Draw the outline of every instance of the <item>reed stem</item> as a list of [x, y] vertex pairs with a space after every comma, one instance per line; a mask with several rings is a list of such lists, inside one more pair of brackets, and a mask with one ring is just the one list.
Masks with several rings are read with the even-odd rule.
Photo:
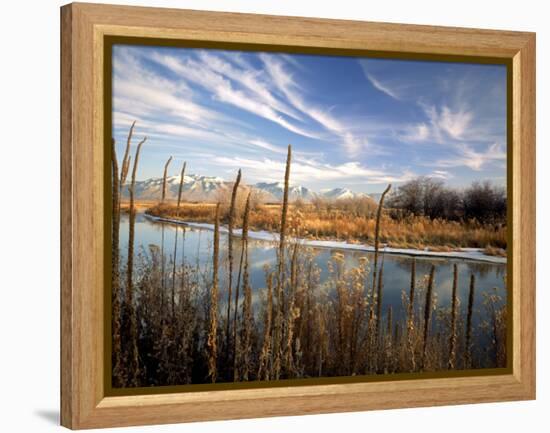
[[131, 348], [128, 355], [129, 379], [129, 386], [136, 386], [138, 382], [139, 372], [139, 357], [137, 339], [138, 338], [136, 310], [134, 305], [133, 282], [134, 236], [135, 238], [135, 219], [136, 215], [135, 204], [135, 183], [140, 151], [142, 146], [147, 138], [145, 137], [139, 143], [137, 147], [132, 171], [131, 184], [129, 190], [130, 199], [129, 210], [129, 231], [127, 261], [127, 278], [126, 307], [128, 308], [130, 321], [129, 326]]
[[458, 271], [457, 264], [453, 264], [453, 279], [451, 305], [451, 318], [450, 331], [449, 350], [449, 354], [448, 369], [455, 369], [457, 336], [456, 331], [456, 325], [458, 302], [457, 294], [458, 280]]
[[[178, 238], [179, 226], [176, 224], [175, 231], [174, 252], [173, 256], [174, 258], [173, 262], [172, 277], [171, 300], [171, 306], [172, 318], [176, 317], [175, 316], [175, 294], [176, 276], [177, 254]], [[181, 172], [178, 193], [176, 213], [177, 217], [179, 217], [180, 209], [181, 199], [183, 188], [185, 171], [186, 167], [186, 162], [184, 162]]]
[[209, 329], [207, 341], [208, 357], [208, 372], [212, 382], [215, 383], [217, 379], [217, 326], [218, 322], [217, 318], [218, 310], [218, 279], [219, 257], [219, 218], [220, 220], [219, 214], [220, 206], [218, 202], [216, 206], [215, 219], [213, 256], [212, 279], [212, 283], [210, 297], [209, 322]]
[[120, 198], [119, 171], [116, 153], [115, 139], [112, 139], [111, 157], [112, 169], [112, 246], [111, 292], [112, 312], [112, 345], [113, 381], [114, 385], [118, 387], [123, 386], [123, 379], [121, 349], [121, 311], [119, 267], [120, 263], [119, 233], [120, 225]]
[[[248, 224], [250, 208], [250, 198], [251, 194], [250, 191], [247, 197], [244, 211], [241, 241], [241, 255], [239, 269], [239, 273], [235, 290], [235, 303], [233, 323], [233, 346], [235, 351], [234, 360], [234, 381], [239, 381], [238, 366], [239, 351], [240, 349], [238, 339], [238, 322], [239, 294], [241, 271], [244, 263], [243, 290], [246, 302], [248, 279]], [[246, 328], [247, 324], [246, 322], [248, 318], [245, 317], [245, 305], [243, 305], [242, 319]], [[244, 347], [244, 351], [248, 350], [247, 344], [250, 342], [246, 340]]]
[[226, 325], [226, 347], [227, 363], [231, 361], [230, 320], [231, 316], [232, 295], [233, 275], [233, 232], [235, 220], [235, 211], [237, 194], [239, 185], [241, 178], [241, 171], [239, 168], [236, 180], [233, 186], [229, 211], [228, 220], [228, 285]]
[[377, 281], [378, 261], [379, 249], [380, 227], [382, 213], [383, 209], [383, 205], [385, 198], [391, 187], [390, 183], [383, 192], [380, 198], [377, 210], [375, 228], [375, 245], [373, 269], [373, 279], [372, 284], [371, 299], [373, 300], [373, 304], [371, 307], [371, 318], [376, 313], [377, 307], [375, 299], [375, 295], [377, 292], [376, 285]]
[[131, 158], [130, 153], [131, 142], [136, 121], [134, 121], [131, 126], [128, 134], [127, 139], [124, 155], [122, 161], [121, 171], [120, 176], [120, 182], [119, 186], [120, 188], [124, 187], [129, 171]]
[[435, 265], [432, 264], [426, 292], [426, 296], [424, 310], [424, 317], [423, 340], [422, 363], [422, 369], [424, 369], [426, 365], [426, 361], [427, 353], [429, 332], [431, 315], [432, 305], [432, 297], [434, 282], [435, 269]]
[[466, 369], [471, 368], [472, 362], [471, 348], [472, 328], [472, 322], [474, 301], [475, 287], [475, 275], [471, 273], [470, 282], [468, 302], [467, 316], [466, 329], [465, 344], [464, 363]]
[[163, 178], [162, 188], [161, 203], [165, 203], [164, 202], [166, 198], [167, 182], [167, 174], [169, 166], [172, 160], [172, 156], [170, 156], [168, 160], [166, 162], [164, 167]]
[[284, 274], [285, 274], [285, 256], [284, 252], [288, 209], [288, 197], [290, 174], [292, 151], [291, 145], [288, 145], [284, 183], [283, 202], [282, 206], [278, 253], [277, 257], [278, 263], [277, 271], [276, 292], [277, 303], [275, 323], [274, 348], [274, 379], [278, 380], [280, 376], [281, 364], [282, 328]]
[[271, 349], [272, 346], [271, 341], [272, 337], [271, 333], [273, 304], [273, 275], [270, 273], [266, 275], [267, 285], [267, 291], [266, 308], [264, 325], [263, 342], [259, 359], [258, 380], [270, 380], [271, 376], [270, 372], [269, 363], [272, 354]]

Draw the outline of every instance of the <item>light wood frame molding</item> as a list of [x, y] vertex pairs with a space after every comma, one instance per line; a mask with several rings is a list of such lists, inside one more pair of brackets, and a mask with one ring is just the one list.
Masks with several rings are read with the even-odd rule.
[[[75, 3], [61, 7], [61, 408], [61, 424], [72, 429], [304, 414], [531, 399], [535, 397], [535, 34], [531, 33], [303, 18]], [[104, 207], [103, 41], [106, 35], [179, 39], [310, 48], [382, 51], [392, 53], [408, 53], [499, 58], [510, 60], [512, 69], [512, 169], [511, 190], [513, 272], [512, 285], [513, 337], [512, 374], [321, 385], [109, 397], [104, 393], [103, 296], [104, 267], [103, 258]]]

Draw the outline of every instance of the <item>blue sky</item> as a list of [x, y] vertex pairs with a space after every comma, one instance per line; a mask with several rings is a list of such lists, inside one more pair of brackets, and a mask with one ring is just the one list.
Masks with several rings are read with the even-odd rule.
[[121, 158], [129, 126], [136, 119], [134, 145], [144, 136], [149, 137], [142, 149], [138, 179], [162, 176], [163, 164], [170, 155], [174, 157], [169, 174], [178, 174], [183, 161], [187, 161], [188, 173], [222, 177], [231, 181], [240, 167], [246, 183], [283, 180], [286, 146], [292, 144], [294, 152], [290, 183], [317, 190], [344, 186], [356, 192], [381, 192], [387, 183], [399, 184], [417, 176], [431, 176], [459, 188], [478, 180], [489, 180], [505, 186], [506, 167], [506, 66], [344, 57], [118, 45], [113, 48], [113, 132]]

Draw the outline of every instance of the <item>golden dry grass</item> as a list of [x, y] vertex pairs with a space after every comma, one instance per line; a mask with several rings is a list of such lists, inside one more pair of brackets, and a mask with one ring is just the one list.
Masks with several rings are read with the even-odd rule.
[[[139, 211], [143, 211], [157, 205], [158, 201], [156, 200], [135, 200], [134, 205], [135, 209]], [[126, 213], [128, 213], [129, 209], [129, 201], [125, 200], [121, 200], [120, 203], [121, 212]]]
[[[474, 221], [466, 222], [437, 219], [432, 220], [426, 217], [412, 216], [395, 220], [386, 214], [382, 216], [380, 235], [380, 242], [390, 247], [403, 248], [429, 249], [433, 251], [449, 251], [463, 247], [485, 248], [489, 255], [504, 255], [507, 243], [507, 233], [506, 226], [495, 226], [483, 225]], [[370, 244], [374, 244], [376, 216], [358, 216], [342, 210], [317, 211], [312, 205], [290, 205], [289, 226], [296, 236], [311, 239], [328, 239]], [[264, 230], [275, 232], [280, 231], [280, 217], [281, 209], [279, 205], [257, 205], [250, 213], [249, 226], [251, 230]], [[214, 223], [215, 204], [206, 203], [182, 203], [178, 217], [183, 220]], [[156, 204], [147, 208], [148, 213], [156, 216], [177, 217], [176, 208], [173, 204], [167, 203], [163, 205]]]

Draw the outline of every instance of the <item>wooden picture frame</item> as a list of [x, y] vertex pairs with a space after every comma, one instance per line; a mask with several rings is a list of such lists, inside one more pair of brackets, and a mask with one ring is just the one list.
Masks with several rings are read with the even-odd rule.
[[[61, 425], [74, 429], [338, 412], [425, 406], [535, 399], [535, 34], [531, 33], [302, 18], [74, 3], [61, 8], [61, 396]], [[268, 46], [282, 46], [299, 51], [323, 53], [329, 50], [351, 53], [371, 52], [397, 56], [412, 55], [426, 59], [448, 56], [467, 59], [496, 58], [508, 62], [511, 68], [510, 120], [509, 185], [512, 238], [510, 259], [513, 270], [511, 281], [512, 339], [511, 369], [506, 374], [490, 375], [478, 374], [465, 377], [437, 377], [396, 381], [385, 378], [369, 382], [259, 388], [116, 396], [106, 396], [104, 353], [105, 324], [104, 317], [109, 300], [104, 295], [106, 267], [103, 253], [105, 224], [104, 212], [106, 195], [103, 180], [110, 166], [104, 155], [104, 50], [106, 37], [131, 37], [199, 41], [204, 45], [230, 43], [258, 49]]]

